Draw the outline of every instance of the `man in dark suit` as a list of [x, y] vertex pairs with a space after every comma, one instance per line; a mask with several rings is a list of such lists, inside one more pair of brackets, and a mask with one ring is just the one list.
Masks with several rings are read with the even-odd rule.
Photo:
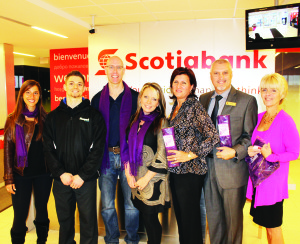
[[241, 244], [243, 232], [243, 209], [246, 198], [246, 189], [249, 175], [247, 165], [244, 159], [247, 155], [247, 149], [251, 144], [251, 135], [257, 123], [257, 103], [254, 97], [237, 90], [231, 85], [232, 73], [232, 69], [230, 64], [227, 60], [219, 59], [212, 64], [210, 74], [211, 80], [215, 90], [201, 95], [200, 101], [205, 108], [215, 124], [217, 115], [230, 115], [231, 136], [232, 140], [232, 147], [215, 147], [211, 153], [207, 156], [208, 170], [204, 187], [205, 193], [208, 224], [211, 244]]

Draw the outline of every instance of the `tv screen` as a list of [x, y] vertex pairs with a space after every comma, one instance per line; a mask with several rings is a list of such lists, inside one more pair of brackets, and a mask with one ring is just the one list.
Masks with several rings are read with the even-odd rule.
[[246, 22], [246, 50], [263, 49], [288, 48], [300, 47], [299, 19], [300, 4], [288, 4], [290, 5], [285, 5], [262, 8], [258, 9], [254, 9], [246, 10], [246, 16], [245, 14]]

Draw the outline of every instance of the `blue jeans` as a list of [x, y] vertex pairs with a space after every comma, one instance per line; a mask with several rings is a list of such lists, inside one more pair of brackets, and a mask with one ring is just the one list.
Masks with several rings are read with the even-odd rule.
[[124, 170], [121, 169], [121, 164], [120, 155], [109, 151], [110, 168], [106, 170], [106, 174], [102, 173], [99, 179], [99, 185], [101, 192], [102, 209], [101, 212], [102, 216], [105, 226], [106, 231], [106, 235], [104, 238], [106, 244], [115, 243], [119, 243], [119, 239], [120, 235], [118, 223], [117, 213], [115, 207], [115, 197], [117, 180], [119, 176], [121, 186], [124, 198], [125, 218], [125, 227], [127, 234], [124, 239], [126, 243], [131, 244], [135, 244], [139, 243], [139, 236], [137, 233], [139, 226], [139, 212], [133, 205], [131, 198], [131, 190], [128, 185]]

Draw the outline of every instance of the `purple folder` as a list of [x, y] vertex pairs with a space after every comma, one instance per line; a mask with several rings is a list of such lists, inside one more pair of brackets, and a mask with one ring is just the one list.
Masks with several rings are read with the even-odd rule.
[[[167, 156], [173, 155], [173, 154], [168, 152], [168, 150], [177, 150], [177, 148], [175, 138], [175, 134], [174, 127], [170, 127], [162, 129], [162, 132]], [[181, 164], [179, 163], [173, 163], [169, 161], [168, 162], [168, 167], [177, 167]]]
[[220, 145], [221, 147], [225, 146], [228, 147], [232, 147], [231, 129], [230, 126], [230, 115], [221, 115], [217, 116], [218, 125], [220, 141]]

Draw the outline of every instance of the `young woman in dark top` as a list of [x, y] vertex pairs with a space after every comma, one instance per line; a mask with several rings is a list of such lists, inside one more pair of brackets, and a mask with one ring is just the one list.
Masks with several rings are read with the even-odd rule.
[[11, 239], [13, 244], [21, 244], [25, 242], [25, 237], [27, 229], [26, 224], [29, 208], [32, 190], [33, 190], [35, 199], [36, 216], [34, 223], [36, 227], [37, 239], [38, 244], [46, 243], [49, 227], [49, 223], [47, 205], [50, 193], [52, 183], [52, 179], [46, 168], [43, 151], [42, 136], [43, 127], [46, 116], [46, 113], [42, 105], [41, 92], [41, 88], [38, 82], [33, 80], [26, 80], [23, 84], [19, 92], [16, 107], [12, 114], [9, 115], [6, 121], [4, 136], [4, 178], [7, 191], [12, 194], [12, 200], [14, 212], [14, 218], [13, 225], [11, 229]]
[[178, 225], [179, 237], [180, 243], [188, 244], [203, 243], [201, 228], [200, 199], [205, 176], [207, 171], [207, 166], [205, 158], [219, 140], [219, 137], [211, 119], [197, 98], [195, 92], [197, 85], [196, 78], [193, 71], [189, 68], [179, 67], [173, 71], [170, 82], [170, 86], [173, 94], [174, 104], [170, 115], [169, 124], [174, 127], [175, 133], [175, 139], [178, 150], [169, 150], [173, 155], [167, 157], [168, 161], [181, 164], [177, 167], [169, 168], [170, 176], [170, 185], [175, 213]]
[[166, 103], [160, 86], [156, 83], [146, 83], [139, 94], [138, 101], [138, 108], [130, 124], [130, 129], [128, 137], [129, 150], [130, 158], [130, 162], [126, 164], [125, 172], [129, 186], [132, 188], [132, 192], [133, 204], [142, 214], [148, 238], [148, 244], [161, 244], [162, 227], [158, 219], [158, 213], [163, 211], [170, 206], [167, 164], [165, 148], [162, 135], [161, 128], [166, 127], [165, 110]]

